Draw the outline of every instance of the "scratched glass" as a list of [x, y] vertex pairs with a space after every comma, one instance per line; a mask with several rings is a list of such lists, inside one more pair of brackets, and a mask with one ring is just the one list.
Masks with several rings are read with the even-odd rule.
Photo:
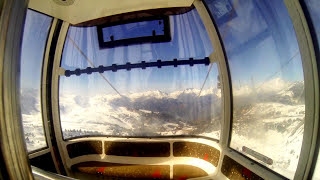
[[304, 129], [305, 108], [304, 79], [301, 58], [295, 32], [286, 7], [283, 1], [279, 0], [205, 0], [210, 10], [218, 25], [219, 31], [222, 37], [228, 58], [228, 62], [231, 74], [233, 101], [233, 120], [230, 147], [288, 178], [293, 179], [298, 164]]

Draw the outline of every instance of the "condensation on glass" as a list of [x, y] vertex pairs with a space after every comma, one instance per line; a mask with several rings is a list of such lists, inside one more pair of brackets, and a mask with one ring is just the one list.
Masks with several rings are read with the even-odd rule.
[[20, 81], [21, 85], [20, 96], [21, 109], [23, 125], [25, 140], [27, 147], [28, 152], [34, 151], [40, 149], [47, 147], [46, 137], [44, 131], [41, 107], [40, 89], [41, 83], [41, 73], [42, 65], [47, 38], [51, 24], [52, 18], [47, 16], [31, 10], [27, 10], [23, 35], [23, 38], [21, 52], [21, 68]]
[[213, 16], [216, 22], [226, 50], [232, 81], [233, 105], [233, 120], [230, 147], [268, 167], [269, 168], [289, 178], [293, 178], [298, 164], [304, 129], [305, 109], [305, 98], [303, 69], [299, 50], [295, 32], [284, 2], [279, 0], [206, 0], [207, 5]]
[[[187, 65], [182, 66], [150, 67], [145, 69], [119, 70], [117, 72], [107, 71], [103, 73], [82, 74], [79, 76], [73, 75], [69, 77], [61, 76], [59, 94], [60, 116], [64, 139], [89, 135], [124, 136], [141, 136], [145, 137], [158, 136], [189, 135], [199, 135], [216, 139], [220, 139], [221, 101], [221, 92], [218, 86], [218, 69], [216, 64]], [[61, 65], [66, 70], [84, 69], [88, 67], [109, 66], [113, 64], [122, 65], [128, 63], [154, 62], [158, 60], [167, 61], [177, 60], [202, 59], [209, 56], [213, 51], [208, 35], [195, 8], [184, 14], [170, 16], [171, 42], [153, 43], [147, 43], [111, 48], [99, 49], [96, 27], [70, 27], [67, 36], [64, 48]], [[127, 33], [123, 31], [117, 33]]]

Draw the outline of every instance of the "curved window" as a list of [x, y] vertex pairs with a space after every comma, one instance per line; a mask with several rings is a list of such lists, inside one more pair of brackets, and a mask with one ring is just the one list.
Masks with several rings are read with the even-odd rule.
[[[100, 49], [97, 34], [97, 27], [70, 27], [66, 39], [61, 65], [66, 71], [68, 75], [60, 77], [59, 99], [61, 124], [64, 139], [92, 135], [119, 136], [141, 136], [146, 137], [184, 135], [196, 135], [219, 139], [220, 133], [221, 92], [218, 86], [218, 70], [217, 65], [213, 63], [209, 64], [208, 56], [214, 52], [204, 26], [196, 10], [194, 9], [186, 13], [170, 16], [171, 42], [147, 43]], [[119, 25], [117, 34], [124, 34], [129, 32], [125, 29], [130, 26]], [[140, 68], [132, 68], [134, 63]]]
[[281, 174], [289, 178], [293, 178], [298, 164], [304, 129], [305, 107], [304, 96], [305, 98], [303, 69], [298, 44], [293, 26], [285, 5], [283, 1], [275, 0], [206, 0], [208, 7], [216, 21], [226, 50], [232, 81], [233, 105], [233, 117], [230, 147], [262, 164], [276, 172]]
[[25, 141], [29, 152], [37, 150], [43, 148], [47, 147], [47, 144], [44, 132], [43, 122], [42, 117], [41, 104], [40, 93], [41, 71], [43, 59], [47, 38], [51, 24], [52, 18], [48, 16], [41, 14], [31, 10], [28, 10], [26, 16], [25, 24], [24, 28], [22, 45], [21, 54], [21, 74], [20, 78], [21, 86], [20, 99], [24, 133], [25, 137]]
[[[316, 0], [304, 0], [304, 2], [305, 4], [311, 19], [314, 31], [312, 35], [314, 35], [317, 37], [312, 37], [317, 39], [318, 46], [314, 46], [316, 49], [317, 47], [319, 48], [314, 50], [320, 52], [319, 46], [320, 40], [320, 13], [319, 9], [320, 5], [320, 1]], [[316, 149], [315, 155], [314, 158], [317, 157], [316, 165], [314, 171], [313, 170], [312, 180], [320, 180], [320, 148], [319, 146], [317, 151]]]

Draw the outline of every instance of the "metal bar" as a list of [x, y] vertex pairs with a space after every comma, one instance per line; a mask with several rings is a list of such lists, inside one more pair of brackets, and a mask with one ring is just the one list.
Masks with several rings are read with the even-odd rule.
[[64, 176], [50, 172], [46, 171], [36, 167], [32, 166], [32, 172], [34, 176], [35, 179], [38, 180], [74, 180], [74, 178]]
[[41, 156], [47, 153], [50, 153], [51, 152], [51, 148], [50, 150], [47, 146], [46, 148], [38, 150], [37, 150], [34, 152], [28, 155], [29, 159], [35, 158], [36, 157]]
[[202, 91], [205, 85], [210, 73], [212, 69], [213, 64], [213, 62], [210, 66], [204, 81], [202, 84], [200, 91], [198, 95], [200, 97]]
[[28, 161], [27, 150], [24, 141], [21, 116], [19, 92], [20, 92], [20, 54], [21, 50], [22, 34], [28, 1], [26, 0], [4, 0], [0, 18], [0, 95], [0, 151], [2, 154], [0, 155], [1, 173], [0, 178], [7, 179], [33, 179], [30, 166]]
[[[59, 174], [65, 174], [63, 168], [60, 164], [62, 164], [61, 158], [58, 153], [53, 150], [53, 147], [57, 147], [56, 139], [54, 133], [52, 123], [51, 99], [50, 94], [51, 96], [51, 81], [52, 69], [53, 63], [52, 63], [54, 51], [55, 50], [58, 33], [61, 27], [62, 22], [55, 18], [54, 17], [52, 24], [49, 34], [46, 47], [43, 64], [42, 68], [41, 83], [41, 96], [42, 114], [47, 141], [54, 164], [56, 169]], [[38, 153], [29, 155], [29, 158], [33, 158], [38, 156]]]
[[65, 70], [65, 75], [66, 77], [70, 77], [71, 75], [75, 75], [79, 76], [82, 74], [90, 74], [98, 72], [98, 73], [102, 73], [106, 71], [110, 71], [115, 72], [119, 70], [125, 70], [129, 71], [132, 69], [137, 69], [139, 68], [144, 69], [152, 67], [157, 67], [159, 68], [167, 66], [173, 66], [175, 67], [183, 65], [190, 65], [190, 66], [202, 64], [206, 65], [210, 65], [210, 61], [208, 57], [203, 58], [205, 59], [201, 59], [193, 60], [195, 59], [191, 58], [188, 60], [179, 60], [175, 59], [172, 61], [164, 61], [158, 60], [155, 62], [147, 62], [143, 61], [140, 63], [131, 64], [130, 62], [127, 63], [122, 65], [118, 65], [114, 64], [110, 66], [102, 66], [91, 68], [93, 67], [88, 67], [85, 69], [77, 69], [73, 71], [69, 70]]
[[53, 69], [52, 71], [51, 92], [52, 117], [53, 119], [54, 133], [56, 137], [59, 153], [61, 157], [62, 162], [68, 176], [72, 175], [71, 174], [71, 171], [66, 167], [68, 155], [65, 148], [62, 136], [62, 130], [60, 122], [59, 103], [59, 73], [60, 65], [62, 54], [64, 44], [68, 30], [69, 26], [69, 23], [65, 22], [63, 22], [63, 23], [60, 30], [58, 38], [54, 55]]
[[221, 132], [220, 143], [223, 147], [227, 147], [229, 136], [230, 124], [232, 113], [231, 86], [227, 62], [222, 45], [220, 41], [219, 35], [213, 22], [214, 19], [211, 18], [209, 13], [201, 0], [195, 0], [194, 5], [198, 12], [204, 24], [207, 31], [213, 47], [215, 51], [213, 52], [212, 57], [216, 57], [216, 60], [218, 64], [219, 71], [219, 75], [221, 79], [222, 85], [222, 93], [223, 101], [222, 108], [223, 106], [222, 118], [223, 120]]
[[[307, 3], [308, 5], [308, 1], [304, 1], [300, 0], [301, 7], [304, 13], [309, 29], [313, 44], [314, 48], [315, 54], [318, 70], [318, 77], [320, 77], [320, 71], [319, 73], [320, 63], [320, 47], [319, 45], [320, 41], [318, 41], [317, 36], [319, 36], [320, 34], [317, 34], [316, 27], [315, 29], [317, 22], [313, 21], [312, 17], [311, 8], [308, 8]], [[316, 165], [320, 155], [320, 132], [318, 129], [317, 141], [316, 146], [313, 157], [313, 162], [310, 169], [308, 179], [310, 179], [314, 178], [314, 174], [316, 173]], [[318, 121], [319, 123], [319, 118]]]
[[[80, 53], [94, 69], [95, 67], [93, 61], [89, 59], [89, 58], [80, 48], [74, 41], [71, 37], [70, 39], [70, 36], [67, 36], [67, 37], [72, 43]], [[104, 79], [111, 88], [121, 96], [123, 96], [107, 78], [101, 73], [99, 75]]]

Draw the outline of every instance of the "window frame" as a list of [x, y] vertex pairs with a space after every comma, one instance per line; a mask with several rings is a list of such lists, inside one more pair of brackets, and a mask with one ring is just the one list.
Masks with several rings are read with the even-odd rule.
[[24, 23], [27, 9], [27, 3], [23, 0], [4, 0], [2, 5], [0, 19], [0, 38], [1, 42], [0, 49], [1, 53], [0, 54], [0, 97], [1, 101], [0, 106], [0, 125], [1, 123], [0, 130], [1, 158], [0, 177], [6, 179], [33, 179], [30, 165], [27, 156], [27, 151], [24, 139], [20, 105], [20, 78], [19, 74], [20, 72], [21, 44], [22, 40]]
[[28, 158], [31, 159], [37, 157], [38, 157], [47, 153], [50, 153], [54, 163], [55, 168], [59, 174], [60, 173], [61, 173], [57, 160], [57, 156], [53, 149], [52, 138], [51, 140], [52, 133], [50, 129], [50, 125], [49, 123], [51, 118], [50, 111], [50, 106], [48, 106], [47, 98], [47, 84], [48, 86], [47, 77], [47, 73], [50, 68], [53, 68], [49, 65], [50, 59], [50, 53], [52, 46], [53, 48], [54, 35], [58, 25], [58, 19], [42, 13], [32, 9], [28, 8], [29, 11], [33, 11], [42, 14], [51, 18], [51, 24], [49, 28], [45, 45], [45, 48], [43, 54], [43, 58], [41, 66], [40, 91], [40, 98], [41, 114], [43, 125], [44, 134], [47, 146], [42, 148], [41, 148], [28, 152]]
[[316, 145], [319, 126], [319, 74], [317, 67], [317, 63], [315, 53], [315, 49], [313, 43], [312, 38], [307, 22], [306, 18], [299, 0], [283, 0], [287, 8], [293, 24], [297, 39], [301, 56], [303, 69], [304, 73], [305, 91], [305, 105], [305, 118], [304, 131], [302, 145], [298, 164], [297, 169], [295, 173], [294, 179], [308, 179], [308, 178], [312, 163]]
[[[294, 28], [297, 34], [299, 47], [304, 64], [303, 63], [304, 76], [307, 77], [309, 84], [305, 84], [306, 91], [311, 93], [311, 98], [306, 99], [306, 105], [310, 106], [312, 107], [305, 112], [309, 114], [305, 121], [305, 129], [310, 129], [310, 131], [304, 131], [304, 135], [303, 144], [307, 144], [307, 146], [302, 146], [302, 150], [300, 154], [299, 163], [295, 175], [295, 179], [302, 175], [305, 179], [307, 176], [309, 171], [313, 154], [312, 149], [315, 143], [315, 136], [313, 136], [312, 142], [308, 141], [309, 135], [313, 135], [317, 132], [318, 124], [316, 120], [319, 114], [318, 110], [319, 104], [319, 98], [318, 86], [317, 69], [314, 65], [315, 59], [311, 37], [303, 14], [298, 0], [290, 2], [290, 0], [284, 0], [290, 16], [294, 25]], [[206, 3], [199, 0], [195, 0], [193, 4], [196, 8], [206, 28], [215, 51], [218, 52], [211, 55], [212, 59], [216, 59], [219, 61], [218, 66], [223, 89], [222, 112], [223, 119], [221, 128], [220, 143], [223, 149], [224, 155], [227, 155], [238, 162], [251, 170], [261, 177], [272, 179], [283, 179], [284, 177], [274, 172], [270, 169], [260, 164], [246, 156], [239, 153], [229, 147], [231, 134], [232, 112], [232, 98], [230, 75], [229, 69], [223, 47], [223, 43], [218, 33], [216, 24], [206, 7]], [[54, 125], [54, 129], [58, 140], [62, 139], [64, 142], [62, 135], [59, 108], [59, 76], [64, 75], [65, 71], [60, 65], [64, 43], [68, 31], [69, 23], [63, 22], [58, 41], [56, 52], [54, 59], [52, 85], [52, 102]], [[62, 156], [64, 147], [62, 143], [58, 143], [59, 151]], [[222, 157], [219, 163], [221, 167], [223, 158]], [[301, 157], [307, 157], [306, 161], [305, 159]], [[62, 159], [65, 165], [65, 159]], [[216, 48], [220, 46], [220, 50]]]
[[[319, 82], [314, 50], [309, 30], [303, 13], [300, 5], [299, 0], [283, 0], [286, 6], [295, 30], [303, 64], [303, 68], [305, 83], [306, 94], [308, 94], [305, 99], [306, 109], [306, 114], [303, 138], [299, 160], [295, 174], [294, 179], [307, 179], [311, 164], [317, 136], [319, 112]], [[232, 119], [233, 115], [232, 110], [232, 93], [231, 89], [232, 87], [231, 80], [227, 81], [222, 77], [223, 80], [224, 96], [227, 96], [224, 102], [230, 104], [230, 106], [225, 108], [225, 114], [222, 132], [223, 141], [221, 143], [224, 153], [262, 177], [269, 179], [286, 179], [285, 177], [275, 172], [245, 155], [241, 154], [230, 147], [232, 126]], [[205, 19], [211, 18], [214, 27], [207, 27], [210, 28], [217, 28], [216, 22], [212, 16], [206, 2], [196, 0], [194, 3], [196, 8], [201, 8], [209, 15], [203, 15], [203, 20], [205, 23]], [[223, 69], [221, 74], [230, 79], [229, 69], [226, 56], [225, 57], [225, 62], [222, 67]], [[216, 39], [219, 39], [222, 46], [223, 46], [223, 42], [218, 34], [216, 35]], [[205, 8], [201, 7], [205, 5]], [[312, 139], [308, 138], [312, 136]]]
[[[60, 153], [64, 168], [67, 170], [67, 175], [70, 175], [68, 169], [68, 154], [66, 151], [66, 145], [71, 142], [93, 137], [102, 138], [117, 138], [130, 139], [143, 138], [148, 140], [159, 139], [163, 139], [186, 138], [194, 138], [196, 139], [201, 138], [210, 140], [218, 144], [221, 140], [222, 136], [221, 137], [223, 120], [221, 120], [220, 139], [219, 140], [205, 136], [191, 135], [166, 136], [154, 136], [150, 137], [140, 136], [112, 136], [108, 135], [94, 136], [81, 136], [72, 138], [64, 139], [62, 129], [60, 116], [59, 97], [59, 90], [60, 76], [65, 76], [66, 70], [61, 67], [62, 58], [65, 42], [67, 40], [68, 32], [69, 28], [71, 24], [65, 21], [63, 21], [57, 42], [56, 49], [54, 57], [53, 66], [51, 86], [52, 91], [51, 96], [52, 118], [53, 118], [54, 133], [58, 142], [57, 142], [59, 153]], [[213, 53], [209, 56], [210, 63], [217, 63], [218, 71], [220, 78], [221, 76], [220, 67], [219, 63], [216, 59], [221, 56], [222, 52], [218, 51], [216, 52], [215, 48]], [[210, 38], [210, 33], [206, 27], [206, 29]], [[223, 106], [223, 101], [221, 98], [221, 102]], [[223, 107], [221, 112], [223, 115]], [[198, 12], [201, 18], [202, 20], [200, 13]]]
[[[116, 22], [103, 25], [98, 25], [97, 28], [97, 32], [99, 45], [101, 49], [106, 48], [114, 48], [118, 46], [123, 46], [136, 44], [152, 42], [153, 43], [165, 42], [169, 42], [171, 40], [170, 27], [170, 23], [169, 16], [165, 16], [163, 15], [161, 16], [157, 16], [145, 17], [137, 19], [132, 19], [120, 22]], [[163, 20], [164, 26], [164, 34], [162, 35], [148, 36], [136, 37], [111, 41], [104, 41], [103, 34], [103, 29], [106, 28], [119, 25], [123, 25], [131, 23], [137, 23], [142, 22], [155, 21], [156, 20]]]
[[226, 53], [222, 39], [215, 20], [211, 14], [209, 9], [207, 5], [204, 1], [199, 0], [195, 0], [194, 5], [198, 11], [202, 20], [204, 23], [208, 33], [212, 44], [214, 49], [218, 51], [218, 53], [216, 53], [214, 58], [219, 62], [219, 69], [222, 86], [223, 106], [223, 117], [221, 129], [220, 143], [222, 150], [222, 157], [219, 161], [219, 168], [221, 172], [222, 163], [225, 155], [233, 159], [237, 162], [263, 178], [279, 180], [284, 178], [284, 177], [261, 165], [248, 157], [241, 154], [229, 147], [229, 145], [231, 138], [231, 134], [233, 111], [233, 106], [232, 89], [231, 78]]
[[[55, 133], [58, 133], [57, 139], [61, 138], [63, 142], [66, 142], [82, 138], [100, 137], [111, 138], [149, 138], [147, 139], [154, 138], [159, 138], [163, 139], [168, 138], [182, 138], [180, 137], [189, 138], [200, 138], [207, 139], [219, 143], [222, 137], [221, 135], [222, 131], [222, 119], [220, 120], [221, 124], [220, 133], [220, 139], [216, 139], [212, 137], [201, 135], [174, 135], [152, 136], [128, 136], [106, 135], [89, 135], [77, 136], [69, 138], [64, 138], [63, 133], [60, 112], [60, 106], [59, 101], [60, 91], [59, 86], [60, 80], [60, 76], [70, 76], [68, 73], [77, 71], [77, 69], [81, 70], [87, 70], [78, 68], [73, 71], [67, 70], [61, 67], [63, 54], [65, 43], [68, 38], [69, 27], [73, 25], [64, 21], [65, 27], [66, 34], [62, 34], [60, 35], [65, 37], [60, 39], [61, 43], [57, 48], [59, 48], [59, 54], [56, 54], [54, 62], [53, 68], [56, 73], [51, 76], [53, 76], [52, 85], [52, 99], [58, 99], [52, 102], [54, 121], [54, 125]], [[219, 76], [221, 77], [221, 74], [219, 66], [219, 62], [215, 60], [218, 55], [222, 53], [215, 53], [215, 49], [213, 47], [213, 53], [208, 56], [210, 62], [209, 67], [212, 63], [216, 63]], [[58, 75], [58, 83], [54, 82], [56, 77]], [[223, 95], [221, 101], [221, 107], [223, 106]], [[136, 22], [131, 20], [125, 22]], [[168, 24], [169, 22], [169, 16], [165, 16], [168, 18]], [[119, 22], [116, 23], [111, 25], [119, 24]], [[223, 115], [223, 107], [221, 111]], [[98, 67], [91, 69], [96, 69], [100, 67]], [[56, 121], [58, 117], [58, 123]], [[188, 60], [193, 59], [192, 57]], [[199, 15], [200, 17], [200, 13], [198, 11]], [[153, 18], [155, 17], [151, 17], [151, 19]], [[80, 52], [81, 54], [84, 52]], [[57, 90], [54, 88], [58, 88]], [[209, 31], [208, 36], [209, 38]], [[99, 39], [99, 34], [98, 37]]]
[[27, 152], [30, 159], [31, 158], [36, 157], [46, 153], [50, 152], [51, 143], [50, 138], [50, 134], [49, 134], [47, 121], [45, 119], [45, 114], [44, 109], [45, 111], [46, 107], [43, 103], [43, 98], [44, 98], [42, 89], [43, 83], [43, 75], [45, 68], [45, 64], [44, 64], [47, 58], [46, 57], [47, 51], [51, 44], [51, 38], [52, 40], [51, 32], [54, 25], [54, 18], [45, 14], [42, 13], [29, 8], [27, 8], [26, 14], [28, 10], [29, 11], [33, 11], [34, 12], [48, 17], [51, 18], [51, 21], [46, 39], [44, 45], [44, 51], [40, 54], [42, 54], [42, 58], [40, 70], [40, 79], [39, 96], [41, 112], [42, 126], [43, 132], [45, 137], [46, 145], [45, 147], [40, 148]]
[[[314, 47], [315, 52], [316, 60], [318, 64], [318, 76], [320, 79], [320, 73], [319, 69], [320, 65], [320, 50], [318, 38], [320, 37], [320, 34], [317, 34], [315, 24], [313, 20], [312, 19], [312, 15], [309, 8], [308, 8], [306, 0], [300, 0], [301, 7], [304, 13], [310, 32], [312, 40]], [[319, 161], [317, 162], [318, 159], [320, 155], [320, 137], [319, 124], [318, 126], [318, 130], [317, 141], [314, 153], [313, 161], [311, 167], [308, 177], [308, 179], [312, 179], [314, 176], [316, 165], [320, 163]]]

